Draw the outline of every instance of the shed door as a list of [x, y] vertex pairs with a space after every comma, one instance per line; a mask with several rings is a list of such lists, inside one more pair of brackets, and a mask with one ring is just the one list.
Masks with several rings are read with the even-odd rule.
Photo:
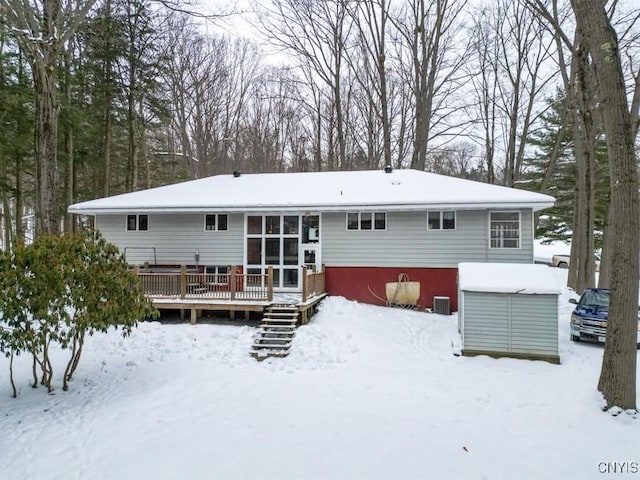
[[471, 292], [464, 292], [464, 349], [479, 351], [496, 352], [510, 352], [510, 317], [509, 299], [507, 294]]

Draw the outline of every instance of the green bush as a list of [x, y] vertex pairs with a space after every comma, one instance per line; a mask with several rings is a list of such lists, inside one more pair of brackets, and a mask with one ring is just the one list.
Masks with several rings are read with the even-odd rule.
[[25, 353], [33, 356], [33, 387], [41, 384], [52, 390], [53, 367], [49, 353], [51, 345], [55, 343], [71, 352], [63, 376], [63, 390], [68, 390], [68, 384], [78, 366], [86, 336], [99, 332], [106, 332], [111, 328], [118, 329], [127, 337], [140, 319], [156, 317], [157, 313], [140, 289], [137, 277], [129, 271], [126, 263], [116, 247], [108, 243], [96, 232], [88, 231], [60, 236], [43, 236], [28, 246], [16, 246], [12, 251], [0, 253], [0, 290], [5, 294], [0, 300], [0, 351], [10, 358], [10, 377], [15, 397], [16, 392], [13, 376], [13, 360], [15, 356]]

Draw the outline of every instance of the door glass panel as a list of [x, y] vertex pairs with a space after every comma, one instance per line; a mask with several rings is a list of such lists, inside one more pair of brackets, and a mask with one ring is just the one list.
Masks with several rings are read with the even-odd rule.
[[280, 265], [280, 238], [265, 238], [265, 265]]
[[262, 216], [247, 216], [247, 234], [262, 234]]
[[262, 238], [247, 238], [247, 263], [250, 265], [260, 265], [262, 258]]
[[267, 216], [265, 222], [266, 234], [280, 234], [280, 216]]
[[279, 288], [280, 286], [280, 274], [281, 270], [277, 268], [274, 268], [273, 271], [273, 287], [275, 288]]
[[298, 265], [298, 238], [283, 238], [284, 246], [284, 252], [283, 265]]
[[297, 216], [284, 216], [284, 228], [283, 233], [286, 234], [297, 234], [298, 232], [298, 221], [299, 217]]
[[291, 288], [292, 287], [298, 287], [298, 269], [283, 269], [283, 282], [282, 286]]
[[315, 271], [317, 267], [316, 266], [316, 253], [315, 249], [311, 249], [313, 250], [305, 250], [304, 253], [304, 263], [308, 270], [312, 270]]
[[303, 217], [302, 226], [302, 243], [319, 243], [319, 215], [308, 215]]

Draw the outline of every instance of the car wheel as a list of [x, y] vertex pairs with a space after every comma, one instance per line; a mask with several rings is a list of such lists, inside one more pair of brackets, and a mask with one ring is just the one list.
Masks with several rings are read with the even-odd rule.
[[578, 342], [580, 341], [580, 337], [575, 335], [571, 335], [571, 341]]
[[568, 264], [565, 262], [561, 262], [558, 264], [558, 268], [568, 268]]

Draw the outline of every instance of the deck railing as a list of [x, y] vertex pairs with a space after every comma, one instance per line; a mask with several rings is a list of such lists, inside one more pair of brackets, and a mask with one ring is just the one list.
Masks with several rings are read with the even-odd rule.
[[324, 268], [320, 271], [309, 270], [306, 266], [302, 266], [302, 302], [304, 302], [308, 299], [320, 294], [325, 293], [325, 277]]
[[[273, 301], [273, 267], [268, 267], [265, 274], [254, 274], [238, 273], [238, 268], [234, 266], [228, 267], [228, 273], [220, 274], [208, 274], [190, 270], [183, 266], [178, 270], [170, 271], [155, 271], [151, 269], [141, 269], [135, 266], [133, 270], [138, 277], [142, 291], [146, 296], [153, 298], [178, 298], [182, 300], [214, 300], [237, 301]], [[310, 270], [305, 266], [301, 266], [301, 290], [302, 302], [325, 292], [325, 277], [324, 268], [320, 271]]]
[[224, 300], [273, 301], [273, 267], [268, 267], [266, 274], [253, 274], [237, 273], [236, 266], [230, 266], [227, 274], [209, 274], [190, 271], [183, 265], [179, 271], [169, 272], [146, 271], [134, 266], [134, 272], [139, 278], [142, 291], [147, 297], [165, 297], [195, 300]]

